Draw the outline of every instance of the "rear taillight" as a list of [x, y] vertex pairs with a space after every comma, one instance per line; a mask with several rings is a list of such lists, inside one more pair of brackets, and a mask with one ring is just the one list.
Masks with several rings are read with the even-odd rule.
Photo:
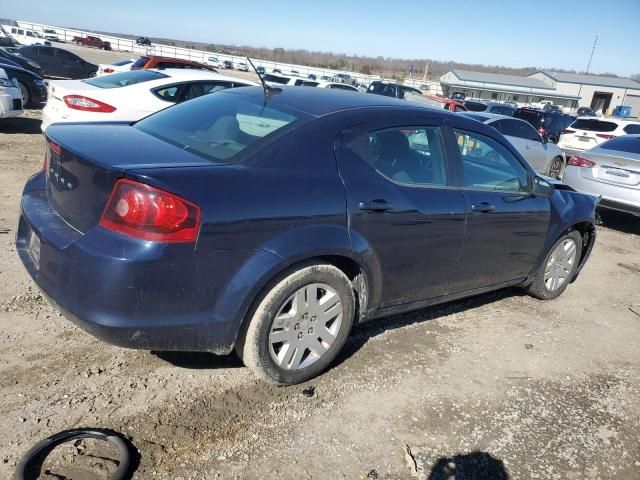
[[567, 162], [568, 165], [573, 166], [584, 168], [591, 168], [595, 166], [595, 162], [591, 161], [579, 156], [572, 156]]
[[616, 137], [616, 135], [608, 134], [601, 134], [600, 133], [596, 134], [597, 137], [609, 140], [610, 139], [612, 139]]
[[197, 238], [200, 226], [201, 212], [200, 208], [194, 204], [173, 194], [145, 184], [126, 179], [120, 179], [116, 183], [108, 201], [100, 222], [101, 226], [115, 232], [125, 235], [145, 240], [161, 242], [194, 242]]
[[565, 130], [562, 130], [561, 134], [571, 134], [575, 133], [575, 130], [567, 129], [563, 129]]
[[45, 152], [43, 162], [42, 171], [47, 171], [49, 166], [50, 157], [50, 153], [51, 151], [55, 152], [59, 157], [61, 153], [61, 150], [59, 146], [49, 141], [48, 143], [47, 141], [47, 147], [45, 148]]
[[79, 95], [68, 95], [63, 97], [64, 102], [69, 108], [77, 110], [93, 112], [108, 113], [114, 112], [116, 108], [107, 104], [91, 98]]
[[112, 73], [115, 71], [111, 68], [107, 68], [109, 67], [103, 69], [103, 73]]

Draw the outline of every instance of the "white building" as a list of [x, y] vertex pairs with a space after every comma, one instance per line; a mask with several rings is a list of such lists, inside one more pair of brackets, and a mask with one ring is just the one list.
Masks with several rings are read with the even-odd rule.
[[444, 94], [448, 96], [456, 92], [464, 93], [468, 98], [474, 98], [497, 101], [512, 101], [524, 106], [544, 100], [551, 100], [555, 104], [572, 111], [583, 106], [589, 107], [599, 113], [612, 113], [615, 107], [620, 105], [631, 106], [631, 116], [636, 117], [640, 116], [640, 83], [624, 78], [542, 71], [533, 74], [526, 77], [459, 70], [455, 69], [443, 75], [440, 80]]
[[624, 78], [545, 71], [541, 71], [531, 75], [527, 78], [539, 79], [553, 88], [560, 93], [579, 97], [578, 106], [589, 107], [598, 113], [612, 113], [616, 106], [631, 106], [631, 115], [637, 118], [640, 114], [640, 83]]

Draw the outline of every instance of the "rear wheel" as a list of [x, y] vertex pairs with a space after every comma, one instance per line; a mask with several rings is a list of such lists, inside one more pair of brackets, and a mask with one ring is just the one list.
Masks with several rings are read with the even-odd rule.
[[18, 84], [22, 94], [22, 100], [23, 108], [26, 108], [31, 102], [31, 98], [30, 93], [27, 87], [22, 82], [18, 81]]
[[246, 366], [250, 368], [260, 377], [274, 383], [286, 385], [299, 383], [314, 377], [324, 371], [336, 357], [344, 345], [352, 327], [355, 308], [354, 292], [350, 281], [338, 268], [325, 264], [313, 264], [302, 267], [272, 282], [253, 314], [246, 332], [235, 347]]
[[561, 179], [563, 175], [564, 167], [564, 162], [562, 157], [555, 157], [552, 161], [547, 173], [549, 177], [557, 179]]
[[562, 294], [574, 277], [581, 257], [582, 249], [582, 238], [578, 231], [573, 230], [560, 238], [554, 245], [549, 252], [531, 284], [526, 289], [529, 294], [539, 299], [545, 300], [555, 298]]

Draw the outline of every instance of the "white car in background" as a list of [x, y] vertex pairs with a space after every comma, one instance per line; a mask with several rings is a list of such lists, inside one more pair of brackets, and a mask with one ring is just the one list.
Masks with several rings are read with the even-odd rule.
[[344, 83], [336, 82], [321, 81], [309, 80], [305, 80], [299, 84], [301, 86], [305, 86], [321, 88], [336, 89], [351, 91], [361, 93], [356, 87]]
[[209, 57], [202, 62], [203, 64], [211, 66], [218, 69], [225, 69], [225, 67], [222, 61], [220, 61], [217, 57], [213, 56]]
[[99, 64], [96, 76], [105, 75], [109, 74], [122, 72], [131, 70], [131, 67], [136, 60], [137, 59], [129, 59], [107, 64]]
[[19, 87], [12, 82], [8, 77], [4, 69], [0, 68], [0, 118], [10, 118], [18, 116], [23, 113], [22, 98], [22, 93]]
[[516, 149], [538, 173], [561, 180], [566, 164], [565, 155], [557, 145], [550, 143], [539, 134], [528, 122], [515, 118], [503, 115], [480, 112], [463, 112], [459, 114], [494, 127], [504, 135]]
[[45, 39], [45, 37], [38, 31], [15, 26], [3, 25], [4, 31], [15, 41], [22, 45], [45, 45], [50, 46], [51, 42]]
[[234, 68], [239, 71], [249, 72], [249, 68], [247, 64], [243, 62], [239, 62], [234, 65]]
[[42, 128], [43, 133], [50, 124], [67, 122], [130, 121], [135, 121], [177, 103], [220, 90], [258, 84], [245, 80], [241, 80], [206, 70], [184, 69], [167, 69], [159, 70], [150, 69], [128, 71], [82, 80], [50, 81], [47, 102], [42, 112]]
[[562, 131], [558, 141], [558, 145], [565, 153], [567, 157], [579, 154], [609, 140], [621, 135], [632, 134], [640, 134], [640, 121], [621, 118], [584, 116], [585, 117], [579, 117], [568, 127]]

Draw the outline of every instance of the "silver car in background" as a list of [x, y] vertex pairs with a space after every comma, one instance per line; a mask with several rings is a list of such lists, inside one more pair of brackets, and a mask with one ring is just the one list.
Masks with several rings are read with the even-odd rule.
[[622, 135], [572, 157], [568, 161], [563, 180], [567, 184], [577, 190], [589, 194], [602, 196], [599, 206], [605, 208], [624, 212], [640, 216], [640, 135]]
[[460, 114], [477, 121], [490, 125], [502, 133], [533, 168], [538, 173], [557, 179], [562, 179], [566, 161], [565, 155], [560, 148], [543, 137], [526, 121], [503, 115], [481, 112], [461, 112]]

